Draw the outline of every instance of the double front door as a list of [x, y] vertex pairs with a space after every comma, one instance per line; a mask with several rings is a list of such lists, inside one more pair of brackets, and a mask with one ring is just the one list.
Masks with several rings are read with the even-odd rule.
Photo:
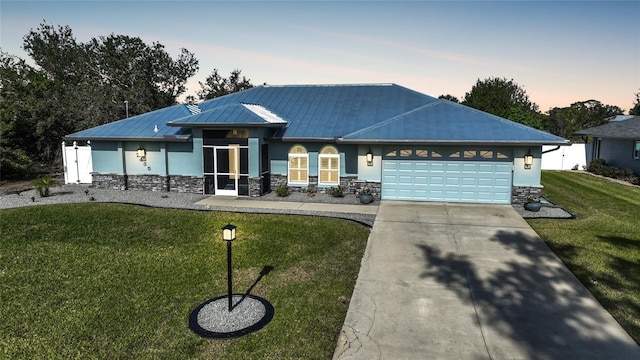
[[211, 146], [203, 148], [204, 156], [205, 194], [229, 196], [248, 195], [248, 147], [232, 144], [230, 145]]

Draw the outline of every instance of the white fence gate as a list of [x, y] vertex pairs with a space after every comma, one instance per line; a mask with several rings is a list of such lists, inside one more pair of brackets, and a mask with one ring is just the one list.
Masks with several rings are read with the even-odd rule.
[[85, 183], [92, 183], [92, 178], [91, 173], [93, 170], [92, 166], [91, 147], [88, 141], [86, 146], [79, 146], [75, 140], [72, 146], [66, 146], [66, 142], [62, 142], [62, 149], [64, 170], [65, 184], [76, 183], [76, 184]]
[[[585, 144], [573, 144], [569, 146], [560, 146], [559, 149], [542, 154], [541, 165], [542, 170], [572, 170], [577, 166], [577, 170], [583, 170], [583, 166], [586, 166], [587, 162], [587, 158], [585, 148]], [[556, 148], [556, 146], [543, 146], [543, 152]]]

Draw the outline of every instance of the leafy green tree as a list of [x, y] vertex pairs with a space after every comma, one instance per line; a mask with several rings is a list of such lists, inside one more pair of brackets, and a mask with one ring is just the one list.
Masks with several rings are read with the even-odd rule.
[[129, 105], [129, 115], [135, 115], [175, 104], [178, 96], [186, 91], [186, 80], [198, 71], [198, 59], [184, 48], [174, 60], [159, 43], [146, 44], [140, 38], [113, 34], [92, 39], [86, 43], [77, 42], [69, 26], [58, 26], [44, 23], [24, 36], [23, 48], [35, 63], [36, 67], [28, 66], [24, 60], [5, 54], [0, 55], [0, 143], [2, 147], [2, 178], [21, 173], [30, 162], [50, 164], [59, 163], [60, 143], [64, 135], [83, 129], [125, 118], [125, 100]]
[[255, 86], [251, 84], [250, 80], [243, 76], [241, 78], [241, 70], [236, 69], [231, 72], [229, 78], [224, 78], [218, 73], [218, 69], [214, 69], [210, 75], [206, 78], [205, 83], [200, 82], [201, 90], [199, 90], [197, 94], [200, 100], [207, 100], [223, 96], [232, 93], [252, 88]]
[[629, 110], [629, 115], [633, 115], [640, 116], [640, 92], [639, 92], [635, 94], [636, 99], [635, 100], [634, 106]]
[[59, 142], [45, 141], [50, 137], [63, 136], [65, 130], [69, 129], [64, 122], [54, 121], [58, 116], [64, 119], [62, 111], [59, 107], [59, 84], [49, 78], [42, 72], [37, 70], [26, 64], [25, 60], [3, 53], [0, 56], [0, 123], [0, 138], [2, 178], [17, 178], [25, 175], [33, 162], [46, 162], [57, 149]]
[[470, 92], [466, 93], [462, 103], [467, 106], [534, 127], [540, 128], [541, 117], [537, 105], [529, 100], [525, 90], [512, 80], [497, 77], [483, 80], [478, 79], [476, 83], [472, 88]]
[[186, 80], [195, 74], [198, 69], [198, 62], [193, 55], [183, 48], [177, 59], [173, 60], [165, 50], [163, 45], [154, 42], [151, 47], [138, 38], [122, 35], [112, 35], [93, 38], [85, 47], [92, 64], [96, 64], [94, 71], [91, 75], [93, 84], [99, 84], [98, 88], [99, 94], [90, 94], [90, 100], [99, 95], [106, 99], [101, 110], [101, 118], [95, 120], [86, 126], [93, 126], [109, 122], [126, 116], [125, 99], [129, 105], [129, 115], [136, 115], [175, 104], [176, 98], [186, 90]]
[[599, 100], [588, 100], [573, 103], [570, 107], [560, 108], [556, 107], [549, 110], [548, 116], [544, 121], [543, 126], [547, 131], [566, 138], [571, 138], [573, 133], [579, 130], [597, 126], [604, 124], [613, 116], [623, 113], [623, 110], [616, 106], [602, 104]]
[[442, 95], [438, 96], [438, 99], [442, 99], [457, 103], [459, 103], [460, 102], [458, 98], [452, 95], [448, 94], [444, 95]]

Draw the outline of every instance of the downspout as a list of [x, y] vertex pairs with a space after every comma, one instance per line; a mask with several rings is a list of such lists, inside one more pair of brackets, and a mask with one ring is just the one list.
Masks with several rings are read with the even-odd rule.
[[560, 149], [560, 146], [556, 146], [555, 148], [543, 151], [542, 152], [541, 154], [544, 154], [549, 153], [554, 151], [558, 151], [556, 150]]

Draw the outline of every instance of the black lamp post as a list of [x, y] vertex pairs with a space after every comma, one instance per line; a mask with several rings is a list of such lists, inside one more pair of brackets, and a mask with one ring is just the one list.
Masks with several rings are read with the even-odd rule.
[[231, 268], [232, 264], [232, 254], [231, 243], [235, 240], [236, 236], [236, 226], [229, 224], [222, 228], [223, 234], [223, 240], [227, 242], [227, 267], [228, 273], [227, 277], [228, 281], [228, 309], [230, 313], [233, 307], [232, 300], [232, 272]]

